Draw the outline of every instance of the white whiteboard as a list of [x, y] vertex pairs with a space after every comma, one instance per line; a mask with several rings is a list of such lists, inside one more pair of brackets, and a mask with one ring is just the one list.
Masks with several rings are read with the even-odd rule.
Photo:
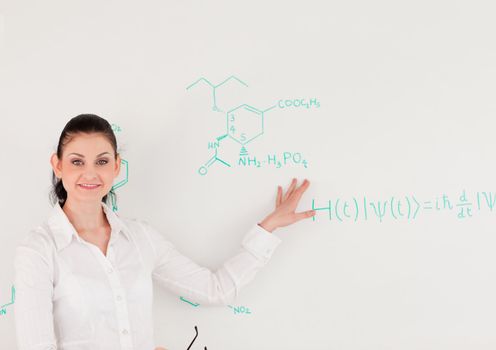
[[[233, 307], [193, 306], [167, 291], [155, 288], [155, 342], [170, 349], [187, 349], [197, 325], [200, 334], [191, 349], [388, 349], [494, 349], [496, 345], [496, 266], [495, 203], [496, 57], [494, 3], [487, 1], [430, 1], [406, 2], [382, 1], [304, 1], [197, 1], [163, 2], [84, 1], [2, 2], [0, 6], [0, 210], [1, 220], [0, 305], [11, 301], [14, 249], [26, 234], [48, 216], [51, 168], [48, 161], [64, 125], [71, 117], [83, 113], [95, 113], [114, 123], [122, 157], [129, 163], [128, 182], [117, 190], [119, 215], [147, 220], [193, 260], [214, 270], [236, 251], [245, 232], [273, 209], [277, 185], [287, 186], [293, 177], [312, 181], [299, 209], [319, 208], [316, 218], [274, 232], [284, 240], [266, 266], [244, 290]], [[7, 306], [0, 316], [1, 348], [16, 349], [13, 308]], [[239, 160], [243, 145], [252, 162], [243, 167]], [[235, 110], [235, 131], [230, 132], [229, 111]], [[304, 98], [309, 108], [298, 106]]]

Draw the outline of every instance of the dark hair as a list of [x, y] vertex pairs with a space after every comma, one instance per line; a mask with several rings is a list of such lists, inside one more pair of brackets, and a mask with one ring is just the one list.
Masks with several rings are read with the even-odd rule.
[[[72, 118], [65, 126], [61, 133], [57, 148], [57, 157], [61, 160], [65, 145], [71, 141], [78, 133], [85, 133], [89, 134], [94, 133], [99, 133], [106, 137], [114, 149], [115, 159], [117, 159], [117, 141], [113, 130], [110, 124], [105, 119], [93, 114], [81, 114]], [[53, 187], [49, 195], [51, 201], [54, 206], [57, 200], [62, 208], [67, 199], [67, 194], [66, 190], [63, 186], [62, 179], [57, 178], [53, 170], [52, 171], [52, 181]], [[108, 192], [113, 198], [114, 204], [116, 200], [116, 195], [113, 189]], [[107, 204], [108, 194], [102, 198], [102, 202]]]

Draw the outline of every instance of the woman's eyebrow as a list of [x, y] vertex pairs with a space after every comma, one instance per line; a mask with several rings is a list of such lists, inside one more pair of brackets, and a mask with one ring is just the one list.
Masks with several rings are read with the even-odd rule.
[[[72, 153], [68, 154], [71, 155], [73, 154], [81, 157], [84, 158], [85, 156], [81, 154], [77, 153]], [[99, 157], [105, 154], [111, 154], [108, 152], [102, 152], [104, 153], [100, 153], [100, 154], [96, 156]]]

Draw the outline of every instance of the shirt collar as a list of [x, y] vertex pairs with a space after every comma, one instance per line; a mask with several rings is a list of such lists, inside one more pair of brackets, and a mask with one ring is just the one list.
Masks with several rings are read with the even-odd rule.
[[[73, 237], [80, 241], [81, 239], [77, 233], [77, 232], [60, 205], [61, 204], [57, 201], [50, 214], [47, 223], [53, 234], [57, 248], [57, 250], [61, 250], [71, 243]], [[127, 227], [117, 214], [113, 212], [110, 207], [103, 202], [100, 203], [110, 225], [112, 234], [123, 233], [123, 236], [130, 240], [129, 235], [127, 231]]]

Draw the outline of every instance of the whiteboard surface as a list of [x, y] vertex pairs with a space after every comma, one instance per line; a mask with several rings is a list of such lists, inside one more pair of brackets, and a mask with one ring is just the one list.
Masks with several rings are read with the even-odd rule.
[[[350, 1], [254, 2], [213, 1], [149, 2], [87, 1], [1, 2], [0, 7], [0, 162], [2, 251], [0, 255], [0, 305], [10, 302], [15, 248], [30, 230], [40, 224], [49, 213], [50, 158], [64, 124], [78, 113], [96, 113], [114, 124], [122, 158], [128, 162], [128, 181], [118, 189], [118, 215], [147, 220], [191, 259], [214, 270], [237, 250], [245, 232], [273, 209], [277, 185], [287, 187], [292, 177], [307, 178], [312, 182], [298, 209], [318, 208], [317, 217], [274, 232], [284, 240], [271, 259], [231, 307], [194, 306], [167, 291], [155, 288], [154, 310], [156, 343], [171, 349], [186, 349], [198, 328], [200, 334], [192, 348], [225, 349], [494, 349], [496, 345], [496, 266], [494, 220], [496, 213], [495, 165], [496, 63], [494, 3], [487, 1]], [[1, 348], [16, 349], [14, 315], [10, 306], [0, 317]]]

